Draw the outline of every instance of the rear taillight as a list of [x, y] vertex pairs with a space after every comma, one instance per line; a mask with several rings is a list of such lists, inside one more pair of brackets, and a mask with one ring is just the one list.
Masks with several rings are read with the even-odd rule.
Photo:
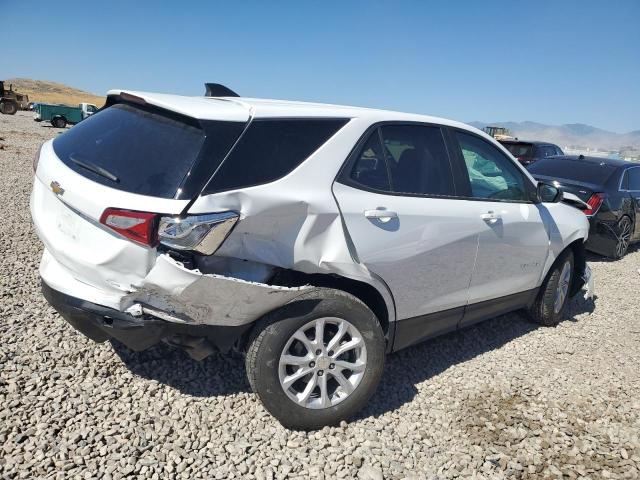
[[158, 214], [153, 213], [124, 210], [112, 208], [108, 208], [103, 213], [100, 219], [100, 223], [108, 227], [123, 236], [129, 239], [146, 246], [155, 246], [157, 243], [157, 224]]
[[159, 224], [158, 237], [161, 244], [173, 249], [193, 251], [206, 255], [211, 255], [218, 249], [235, 225], [240, 215], [234, 212], [216, 213], [183, 217], [162, 217]]
[[41, 144], [40, 145], [34, 157], [33, 164], [33, 168], [34, 174], [37, 170], [37, 169], [39, 161], [42, 148], [44, 144], [45, 143]]
[[604, 193], [593, 193], [587, 201], [589, 208], [582, 210], [588, 216], [594, 215], [598, 210], [602, 204], [604, 199]]

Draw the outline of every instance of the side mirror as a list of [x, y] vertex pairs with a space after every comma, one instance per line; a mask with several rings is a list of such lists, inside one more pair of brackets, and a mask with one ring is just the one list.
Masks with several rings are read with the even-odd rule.
[[554, 186], [540, 182], [539, 181], [537, 188], [537, 195], [540, 202], [545, 203], [556, 203], [562, 201], [563, 197], [563, 194], [561, 190]]

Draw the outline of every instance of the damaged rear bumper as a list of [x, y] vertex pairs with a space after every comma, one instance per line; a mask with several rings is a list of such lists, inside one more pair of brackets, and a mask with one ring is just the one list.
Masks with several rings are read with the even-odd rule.
[[132, 350], [142, 351], [162, 341], [181, 347], [195, 359], [200, 361], [215, 350], [226, 352], [236, 343], [249, 328], [250, 324], [239, 326], [222, 326], [178, 324], [146, 315], [138, 317], [68, 295], [52, 288], [43, 281], [42, 290], [45, 298], [71, 326], [89, 338], [100, 343], [114, 338]]

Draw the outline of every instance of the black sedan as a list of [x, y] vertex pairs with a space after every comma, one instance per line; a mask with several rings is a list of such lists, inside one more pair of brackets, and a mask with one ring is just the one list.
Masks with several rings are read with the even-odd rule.
[[537, 180], [552, 184], [564, 191], [572, 193], [588, 204], [590, 208], [583, 210], [590, 220], [590, 234], [585, 247], [591, 251], [613, 258], [621, 258], [626, 254], [629, 244], [640, 240], [640, 164], [619, 160], [605, 158], [587, 157], [581, 156], [559, 156], [542, 159], [527, 168]]

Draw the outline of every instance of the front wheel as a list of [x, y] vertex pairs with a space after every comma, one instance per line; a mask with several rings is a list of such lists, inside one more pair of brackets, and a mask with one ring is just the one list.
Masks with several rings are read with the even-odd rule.
[[249, 341], [246, 360], [247, 375], [252, 388], [257, 394], [266, 408], [283, 426], [294, 429], [308, 430], [336, 424], [349, 418], [364, 406], [377, 387], [383, 370], [385, 351], [384, 335], [376, 317], [367, 306], [350, 294], [330, 289], [318, 289], [267, 315], [256, 327]]
[[541, 287], [537, 297], [533, 305], [529, 311], [529, 316], [536, 322], [545, 326], [555, 326], [561, 321], [571, 290], [574, 268], [574, 259], [572, 250], [568, 250], [561, 254], [553, 265]]

